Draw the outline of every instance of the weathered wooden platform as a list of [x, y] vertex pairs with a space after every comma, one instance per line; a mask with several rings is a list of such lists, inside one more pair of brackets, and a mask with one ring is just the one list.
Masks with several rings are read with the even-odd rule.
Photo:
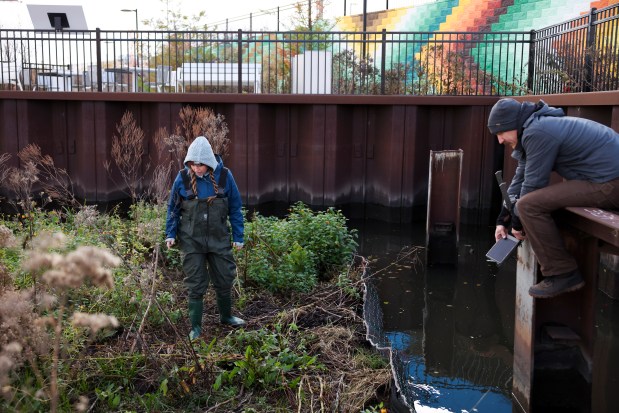
[[601, 403], [595, 389], [605, 388], [609, 369], [608, 361], [617, 350], [596, 351], [595, 324], [596, 297], [598, 289], [610, 297], [619, 299], [619, 214], [597, 208], [572, 207], [561, 210], [557, 217], [566, 247], [575, 257], [587, 284], [583, 289], [550, 299], [533, 299], [528, 293], [529, 287], [538, 281], [538, 267], [529, 243], [525, 241], [519, 249], [518, 256], [516, 290], [516, 315], [515, 326], [513, 394], [515, 402], [522, 412], [531, 412], [534, 404], [532, 399], [535, 370], [543, 368], [570, 368], [578, 372], [591, 387], [590, 400], [584, 402], [595, 412], [619, 412], [618, 397], [603, 395]]

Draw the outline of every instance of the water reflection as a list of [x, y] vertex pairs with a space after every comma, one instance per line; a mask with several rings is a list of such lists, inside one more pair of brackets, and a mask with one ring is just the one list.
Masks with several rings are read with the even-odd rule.
[[[381, 343], [394, 349], [394, 369], [403, 376], [402, 391], [409, 403], [413, 402], [417, 412], [482, 412], [503, 413], [512, 412], [511, 384], [514, 313], [515, 265], [507, 265], [500, 271], [492, 264], [486, 262], [485, 253], [491, 245], [490, 232], [474, 228], [461, 228], [458, 266], [415, 267], [410, 262], [402, 261], [377, 274], [377, 292], [382, 314]], [[371, 259], [373, 269], [381, 269], [395, 261], [403, 248], [426, 243], [424, 225], [401, 226], [369, 221], [351, 223], [359, 230], [361, 254]]]

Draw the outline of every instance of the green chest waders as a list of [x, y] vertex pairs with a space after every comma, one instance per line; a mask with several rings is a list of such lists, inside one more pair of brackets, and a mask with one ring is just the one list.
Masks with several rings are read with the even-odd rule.
[[[231, 291], [236, 272], [236, 267], [232, 251], [230, 230], [228, 224], [228, 201], [226, 197], [219, 196], [209, 201], [196, 198], [191, 190], [185, 188], [189, 198], [181, 202], [181, 218], [178, 235], [179, 245], [183, 255], [183, 268], [185, 275], [184, 283], [188, 293], [189, 318], [192, 328], [190, 335], [192, 339], [200, 335], [203, 307], [203, 297], [211, 281], [216, 293], [221, 322], [230, 325], [243, 325], [244, 321], [231, 315]], [[225, 168], [221, 174], [227, 176], [227, 172]], [[225, 184], [219, 188], [225, 188]]]

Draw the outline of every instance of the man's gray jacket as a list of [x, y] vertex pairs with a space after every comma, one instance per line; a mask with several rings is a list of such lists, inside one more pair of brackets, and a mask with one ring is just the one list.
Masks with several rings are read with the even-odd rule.
[[530, 116], [522, 117], [524, 121], [518, 131], [518, 143], [511, 156], [519, 162], [508, 192], [511, 198], [519, 198], [530, 192], [548, 185], [551, 173], [555, 171], [567, 180], [583, 180], [598, 183], [602, 183], [619, 178], [619, 134], [612, 129], [599, 123], [587, 119], [565, 116], [563, 109], [551, 107], [542, 101], [537, 104], [523, 102], [524, 115], [531, 112]]

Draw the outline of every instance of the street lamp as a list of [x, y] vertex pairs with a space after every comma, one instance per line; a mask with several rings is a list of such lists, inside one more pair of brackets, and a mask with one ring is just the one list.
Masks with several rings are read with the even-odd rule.
[[138, 10], [137, 8], [135, 9], [121, 9], [121, 12], [131, 12], [135, 13], [135, 28], [136, 32], [134, 36], [134, 56], [135, 62], [134, 62], [136, 67], [139, 67], [138, 55], [137, 48], [138, 50], [137, 39], [137, 33], [139, 29], [138, 22], [139, 22], [138, 17]]

